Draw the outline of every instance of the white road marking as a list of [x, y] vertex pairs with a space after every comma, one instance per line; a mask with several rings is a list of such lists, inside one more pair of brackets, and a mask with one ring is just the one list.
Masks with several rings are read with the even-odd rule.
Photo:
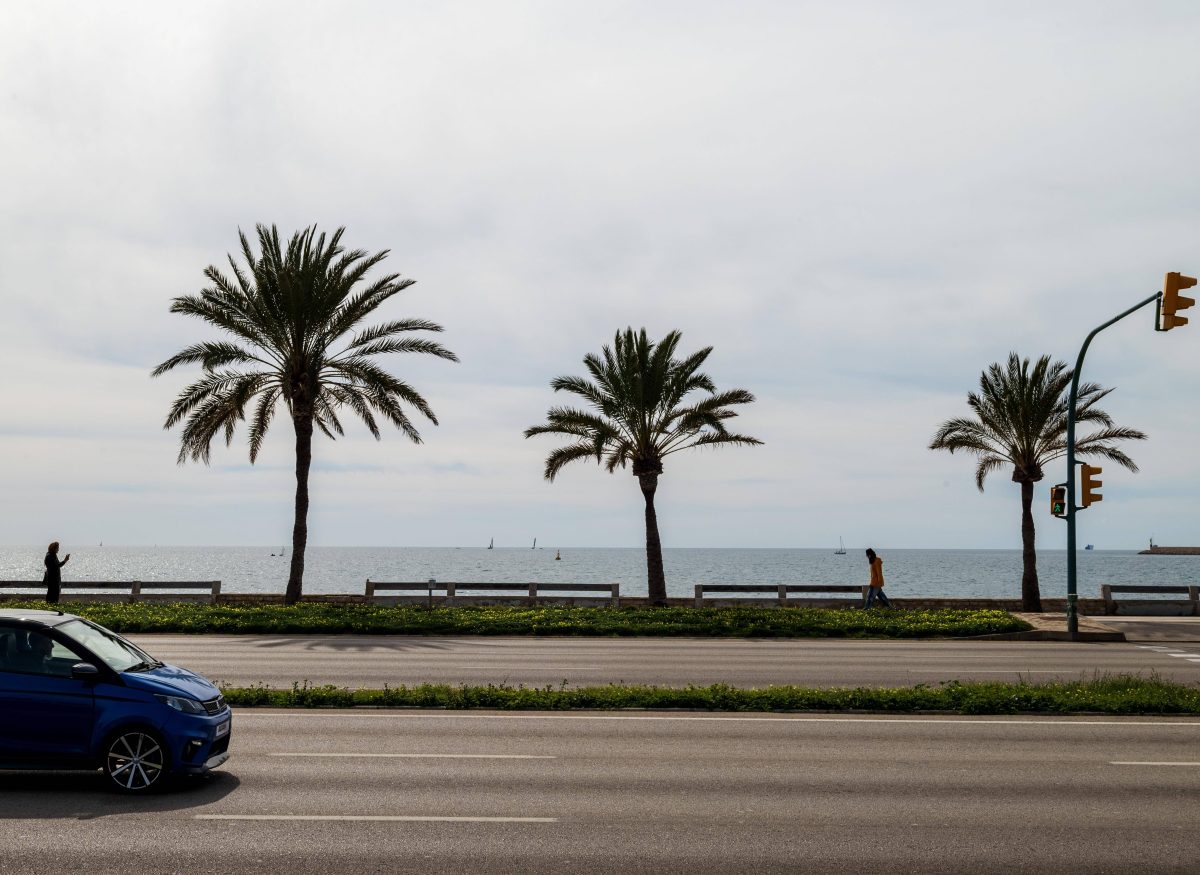
[[279, 752], [269, 754], [274, 757], [344, 758], [379, 758], [482, 759], [523, 760], [533, 760], [556, 759], [556, 756], [548, 755], [469, 754], [437, 753], [365, 753], [341, 752], [323, 753], [293, 752]]
[[1138, 766], [1200, 766], [1200, 762], [1180, 762], [1158, 761], [1113, 761], [1109, 763], [1113, 765]]
[[1143, 726], [1157, 727], [1170, 726], [1200, 728], [1200, 721], [1174, 720], [1133, 720], [1003, 719], [871, 717], [807, 717], [801, 716], [771, 717], [684, 715], [504, 714], [482, 714], [409, 711], [386, 712], [382, 711], [362, 712], [350, 709], [337, 713], [308, 713], [293, 711], [259, 711], [238, 709], [238, 720], [282, 718], [337, 719], [357, 718], [380, 719], [533, 720], [650, 721], [703, 721], [746, 722], [767, 724], [784, 723], [890, 723], [1041, 726], [1112, 726], [1116, 727]]
[[399, 816], [377, 815], [282, 815], [260, 814], [203, 814], [193, 816], [198, 820], [241, 821], [322, 821], [405, 822], [443, 822], [466, 823], [558, 823], [558, 818], [516, 817], [459, 816]]
[[[1078, 668], [1068, 669], [1055, 669], [1037, 670], [1016, 668], [1005, 670], [977, 670], [968, 668], [965, 671], [970, 674], [983, 674], [987, 673], [1012, 674], [1053, 673], [1055, 674], [1066, 673], [1076, 674], [1080, 671]], [[940, 674], [946, 670], [943, 669], [907, 669], [908, 673]]]

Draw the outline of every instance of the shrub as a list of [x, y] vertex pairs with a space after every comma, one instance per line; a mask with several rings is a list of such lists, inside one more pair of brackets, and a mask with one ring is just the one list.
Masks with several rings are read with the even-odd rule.
[[[680, 607], [466, 606], [383, 606], [310, 602], [287, 606], [275, 604], [217, 605], [152, 602], [131, 603], [66, 603], [56, 606], [119, 632], [311, 634], [504, 635], [621, 636], [929, 638], [970, 636], [1028, 630], [1030, 625], [1000, 610], [849, 610], [806, 608], [740, 607], [704, 608]], [[43, 602], [17, 602], [18, 606], [46, 608]]]

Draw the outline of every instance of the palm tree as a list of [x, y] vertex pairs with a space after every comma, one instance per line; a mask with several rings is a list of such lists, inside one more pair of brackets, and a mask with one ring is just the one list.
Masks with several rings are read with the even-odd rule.
[[[994, 362], [981, 376], [979, 393], [969, 392], [967, 402], [974, 416], [948, 420], [941, 425], [928, 447], [934, 450], [963, 451], [977, 456], [976, 485], [982, 493], [988, 472], [1012, 464], [1012, 481], [1021, 485], [1023, 562], [1022, 601], [1024, 611], [1041, 612], [1040, 591], [1036, 564], [1035, 531], [1032, 509], [1034, 484], [1042, 480], [1047, 463], [1065, 456], [1069, 390], [1073, 375], [1066, 363], [1043, 356], [1031, 368], [1029, 358], [1023, 359], [1011, 352], [1006, 367]], [[1110, 416], [1096, 405], [1112, 391], [1091, 382], [1079, 386], [1076, 411], [1077, 422], [1098, 424], [1099, 429], [1076, 441], [1076, 455], [1106, 458], [1134, 472], [1138, 470], [1133, 460], [1117, 446], [1121, 441], [1146, 439], [1142, 431], [1115, 426]]]
[[365, 275], [388, 255], [387, 250], [371, 255], [359, 250], [346, 252], [340, 244], [343, 227], [328, 239], [313, 226], [294, 234], [284, 249], [276, 227], [257, 226], [260, 255], [255, 255], [244, 233], [239, 233], [245, 270], [229, 255], [232, 281], [211, 265], [204, 272], [211, 284], [198, 294], [174, 298], [170, 312], [198, 317], [231, 335], [233, 340], [199, 342], [180, 351], [153, 370], [155, 378], [183, 364], [200, 363], [204, 374], [175, 399], [164, 425], [168, 429], [184, 421], [178, 460], [209, 462], [211, 441], [221, 431], [230, 445], [238, 422], [246, 419], [246, 406], [254, 401], [249, 431], [249, 458], [255, 462], [280, 401], [291, 418], [295, 436], [295, 508], [292, 555], [286, 597], [288, 605], [298, 601], [302, 593], [309, 502], [308, 485], [314, 426], [331, 439], [344, 433], [338, 414], [348, 407], [377, 439], [381, 438], [377, 416], [391, 423], [417, 444], [422, 440], [403, 406], [410, 405], [436, 426], [437, 420], [427, 401], [411, 386], [382, 369], [371, 357], [391, 353], [422, 353], [457, 362], [456, 355], [432, 340], [408, 336], [410, 332], [443, 331], [439, 325], [422, 319], [400, 319], [361, 329], [360, 324], [383, 303], [415, 282], [392, 273], [364, 283]]
[[[665, 604], [666, 590], [660, 538], [654, 504], [655, 495], [665, 456], [691, 447], [762, 444], [758, 439], [729, 432], [724, 423], [738, 415], [729, 407], [754, 402], [754, 396], [742, 388], [718, 393], [710, 377], [698, 371], [713, 349], [708, 346], [680, 361], [674, 358], [681, 334], [674, 330], [657, 343], [650, 341], [644, 328], [637, 334], [630, 328], [616, 334], [613, 347], [604, 346], [601, 357], [589, 353], [582, 359], [592, 379], [561, 376], [550, 382], [554, 390], [573, 393], [587, 401], [591, 411], [559, 406], [549, 409], [546, 424], [527, 428], [525, 437], [549, 433], [574, 438], [573, 442], [552, 451], [546, 459], [544, 478], [552, 482], [563, 466], [575, 460], [593, 458], [611, 473], [630, 464], [644, 495], [649, 598], [653, 604]], [[684, 397], [695, 391], [709, 392], [708, 397], [684, 405]]]

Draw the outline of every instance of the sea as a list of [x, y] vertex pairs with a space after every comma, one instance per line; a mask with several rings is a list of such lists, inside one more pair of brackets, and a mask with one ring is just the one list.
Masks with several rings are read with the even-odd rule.
[[[499, 548], [315, 547], [307, 549], [304, 587], [307, 594], [363, 593], [366, 580], [401, 582], [460, 582], [619, 583], [623, 595], [647, 594], [644, 548]], [[63, 546], [72, 557], [63, 570], [63, 581], [221, 581], [224, 593], [282, 593], [288, 577], [290, 546]], [[663, 548], [668, 595], [691, 596], [697, 583], [774, 584], [785, 583], [856, 584], [868, 582], [868, 567], [861, 548], [848, 548], [844, 556], [829, 549]], [[1020, 550], [880, 549], [889, 594], [900, 597], [1018, 598], [1023, 562]], [[1098, 596], [1100, 584], [1200, 584], [1200, 556], [1143, 556], [1134, 551], [1078, 551], [1078, 584], [1080, 596]], [[0, 547], [0, 580], [42, 580], [44, 546]], [[1037, 554], [1042, 596], [1064, 596], [1066, 589], [1066, 551], [1044, 549]]]

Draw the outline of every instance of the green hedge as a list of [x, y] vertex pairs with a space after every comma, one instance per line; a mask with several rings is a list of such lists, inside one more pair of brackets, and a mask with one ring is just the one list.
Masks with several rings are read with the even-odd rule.
[[[1029, 630], [1030, 625], [1000, 610], [854, 610], [746, 607], [717, 608], [655, 607], [483, 606], [439, 607], [303, 603], [295, 605], [214, 605], [141, 602], [132, 604], [98, 603], [63, 603], [58, 608], [88, 618], [115, 631], [124, 632], [470, 635], [662, 636], [749, 637], [865, 637], [898, 638], [957, 637]], [[24, 607], [47, 607], [43, 602], [19, 602]]]
[[235, 707], [342, 708], [366, 706], [450, 709], [567, 710], [681, 709], [732, 712], [860, 711], [875, 712], [937, 712], [963, 714], [1078, 713], [1130, 714], [1200, 714], [1200, 690], [1150, 677], [1111, 676], [1088, 681], [1045, 683], [957, 682], [901, 688], [810, 688], [786, 685], [747, 690], [724, 685], [669, 687], [612, 685], [572, 689], [560, 687], [418, 685], [364, 690], [296, 683], [291, 689], [274, 689], [264, 686], [224, 689], [225, 698]]

